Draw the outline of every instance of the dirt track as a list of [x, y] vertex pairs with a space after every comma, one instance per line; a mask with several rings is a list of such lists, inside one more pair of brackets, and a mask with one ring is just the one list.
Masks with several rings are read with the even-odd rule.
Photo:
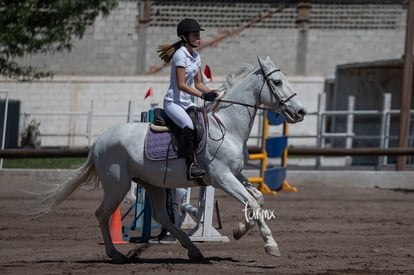
[[319, 273], [332, 274], [414, 274], [414, 193], [371, 188], [346, 188], [315, 183], [303, 185], [293, 184], [299, 188], [299, 193], [280, 193], [276, 196], [266, 196], [265, 208], [275, 210], [278, 218], [268, 223], [281, 250], [282, 256], [278, 258], [269, 257], [264, 252], [262, 240], [256, 228], [239, 241], [232, 240], [231, 233], [234, 225], [243, 219], [242, 206], [219, 190], [216, 192], [223, 224], [222, 234], [230, 237], [231, 241], [227, 243], [196, 243], [206, 258], [204, 263], [190, 263], [184, 249], [177, 244], [130, 244], [117, 246], [124, 253], [131, 253], [140, 249], [141, 255], [132, 264], [122, 265], [113, 265], [105, 255], [103, 246], [99, 244], [101, 237], [94, 213], [101, 196], [101, 190], [90, 192], [83, 189], [64, 203], [54, 212], [37, 220], [27, 221], [21, 212], [33, 199], [30, 195], [20, 192], [19, 189], [30, 189], [40, 180], [51, 182], [51, 178], [33, 178], [31, 183], [26, 177], [10, 177], [0, 174], [0, 274], [137, 274], [142, 273], [197, 274], [248, 274], [252, 273], [289, 274]]

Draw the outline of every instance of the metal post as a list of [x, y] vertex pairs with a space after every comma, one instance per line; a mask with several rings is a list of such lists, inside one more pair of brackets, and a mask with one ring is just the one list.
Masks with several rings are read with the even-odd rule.
[[128, 110], [127, 119], [127, 123], [131, 122], [131, 120], [133, 113], [132, 115], [133, 111], [133, 102], [130, 100], [129, 99], [128, 106]]
[[[407, 14], [406, 33], [405, 42], [404, 59], [403, 82], [401, 96], [401, 106], [399, 130], [399, 134], [398, 147], [402, 148], [407, 147], [408, 142], [410, 119], [410, 113], [412, 92], [413, 74], [413, 53], [414, 31], [414, 0], [409, 0], [408, 5]], [[398, 171], [405, 170], [405, 168], [407, 157], [405, 156], [398, 156], [397, 161], [396, 170]]]
[[[5, 98], [5, 107], [4, 112], [3, 129], [2, 136], [1, 149], [5, 149], [5, 143], [7, 127], [8, 108], [8, 100], [9, 102], [8, 95], [8, 91], [4, 91], [6, 97]], [[0, 169], [4, 168], [3, 167], [3, 160], [4, 159], [0, 158]]]
[[[347, 137], [346, 138], [346, 148], [352, 148], [353, 137], [350, 135], [353, 135], [354, 118], [355, 102], [355, 96], [349, 96], [348, 99], [348, 110], [349, 112], [347, 116], [346, 127], [346, 133]], [[350, 165], [352, 164], [352, 157], [348, 156], [346, 158], [346, 163]]]
[[[389, 93], [385, 93], [383, 97], [383, 106], [381, 114], [381, 122], [380, 143], [380, 148], [388, 148], [389, 135], [390, 123], [390, 117], [389, 112], [391, 108], [391, 94]], [[380, 156], [378, 160], [378, 166], [385, 165], [387, 164], [387, 156]]]
[[[323, 128], [324, 120], [324, 112], [326, 104], [326, 94], [322, 93], [318, 95], [318, 101], [317, 120], [317, 148], [322, 148], [323, 146], [323, 140], [322, 142], [323, 136], [323, 132], [324, 126]], [[316, 161], [316, 168], [319, 168], [321, 165], [321, 156], [317, 156]]]
[[349, 96], [348, 99], [348, 110], [349, 112], [347, 116], [346, 132], [347, 136], [346, 141], [346, 148], [352, 148], [352, 142], [353, 138], [349, 135], [352, 135], [353, 134], [354, 116], [353, 112], [355, 109], [355, 97], [353, 96]]
[[88, 113], [87, 128], [88, 148], [89, 146], [90, 148], [91, 142], [92, 124], [93, 110], [94, 106], [94, 102], [95, 101], [91, 100], [90, 107], [90, 109]]

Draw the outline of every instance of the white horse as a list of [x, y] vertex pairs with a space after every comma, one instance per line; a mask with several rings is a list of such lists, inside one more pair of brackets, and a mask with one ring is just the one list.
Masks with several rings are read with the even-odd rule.
[[[87, 161], [64, 181], [44, 197], [43, 204], [38, 210], [41, 215], [52, 211], [81, 185], [94, 183], [97, 187], [101, 182], [104, 192], [103, 200], [95, 213], [101, 229], [107, 255], [116, 263], [128, 263], [129, 259], [117, 250], [112, 243], [109, 227], [109, 219], [129, 190], [132, 180], [143, 186], [150, 197], [153, 217], [157, 221], [175, 237], [188, 252], [190, 260], [201, 261], [204, 257], [186, 234], [177, 228], [170, 220], [167, 214], [165, 200], [165, 188], [191, 187], [199, 186], [199, 182], [186, 180], [186, 165], [182, 158], [166, 161], [152, 161], [146, 158], [144, 151], [144, 143], [149, 124], [139, 123], [127, 123], [110, 129], [97, 139], [91, 147]], [[210, 185], [223, 190], [242, 203], [241, 208], [248, 205], [250, 211], [259, 212], [263, 197], [256, 191], [246, 187], [246, 179], [241, 173], [244, 168], [246, 145], [258, 108], [267, 108], [281, 112], [290, 123], [302, 121], [306, 112], [285, 76], [268, 57], [264, 59], [258, 58], [260, 67], [244, 67], [237, 76], [229, 77], [221, 87], [223, 93], [220, 99], [206, 104], [206, 110], [209, 131], [205, 148], [198, 156], [199, 164], [208, 172], [201, 181], [206, 185]], [[233, 233], [234, 239], [239, 239], [257, 223], [264, 242], [265, 251], [271, 256], [280, 256], [279, 248], [262, 216], [254, 220], [239, 223]]]

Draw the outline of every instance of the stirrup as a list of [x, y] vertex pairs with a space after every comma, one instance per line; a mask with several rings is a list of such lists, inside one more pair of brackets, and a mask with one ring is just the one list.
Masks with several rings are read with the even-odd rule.
[[197, 165], [199, 164], [192, 162], [194, 163], [191, 163], [187, 170], [187, 179], [190, 180], [202, 178], [206, 173], [206, 171], [202, 169]]

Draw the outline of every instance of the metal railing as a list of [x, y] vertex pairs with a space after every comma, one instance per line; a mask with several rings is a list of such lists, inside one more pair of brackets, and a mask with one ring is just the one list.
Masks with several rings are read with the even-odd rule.
[[[400, 110], [391, 110], [391, 94], [385, 93], [383, 97], [382, 110], [355, 110], [355, 99], [353, 95], [348, 98], [348, 110], [338, 110], [332, 111], [326, 110], [326, 94], [318, 94], [318, 111], [306, 114], [309, 115], [317, 115], [317, 129], [316, 140], [317, 148], [326, 148], [326, 139], [345, 139], [345, 148], [352, 148], [352, 144], [353, 140], [360, 139], [379, 140], [379, 149], [388, 149], [390, 140], [395, 140], [399, 138], [390, 134], [391, 124], [391, 116], [395, 116], [400, 114]], [[380, 118], [380, 133], [372, 135], [358, 135], [354, 132], [355, 118], [357, 116], [376, 116]], [[334, 117], [337, 116], [346, 116], [346, 131], [341, 133], [330, 133], [326, 132], [326, 121], [328, 117]], [[387, 155], [383, 155], [379, 157], [378, 165], [387, 165]], [[414, 143], [413, 125], [412, 124], [408, 147], [413, 147]], [[321, 166], [321, 156], [318, 156], [316, 160], [316, 166]], [[291, 138], [303, 138], [303, 136], [288, 136]], [[410, 110], [411, 118], [414, 114], [414, 110]], [[411, 164], [414, 160], [410, 158], [408, 160]], [[410, 120], [413, 124], [413, 119]]]
[[[382, 110], [355, 110], [354, 98], [351, 96], [348, 100], [348, 110], [326, 111], [326, 99], [325, 94], [318, 95], [318, 106], [316, 111], [308, 113], [307, 116], [316, 116], [316, 133], [307, 135], [305, 134], [296, 135], [289, 132], [289, 139], [307, 139], [312, 138], [316, 140], [316, 149], [323, 149], [331, 147], [327, 140], [340, 139], [345, 139], [345, 148], [352, 148], [352, 141], [358, 139], [371, 139], [379, 140], [379, 149], [388, 149], [390, 140], [396, 139], [399, 137], [390, 135], [391, 116], [399, 115], [400, 111], [391, 109], [391, 94], [384, 94]], [[94, 111], [94, 102], [91, 100], [89, 110], [85, 112], [41, 112], [23, 113], [23, 127], [29, 123], [31, 117], [41, 118], [44, 117], [74, 117], [79, 120], [86, 122], [84, 131], [72, 132], [46, 132], [42, 131], [42, 137], [82, 137], [86, 139], [85, 145], [89, 147], [92, 143], [95, 137], [99, 136], [102, 132], [94, 132], [95, 119], [100, 118], [111, 118], [118, 117], [125, 121], [130, 122], [136, 120], [140, 120], [141, 112], [134, 112], [133, 102], [129, 100], [127, 111], [118, 113], [99, 113]], [[356, 135], [354, 131], [354, 124], [356, 116], [378, 116], [380, 119], [380, 134], [374, 135]], [[332, 133], [326, 131], [326, 127], [327, 117], [346, 116], [346, 130], [341, 133]], [[252, 140], [261, 138], [262, 129], [259, 124], [250, 137]], [[387, 156], [393, 153], [389, 153], [380, 156], [378, 165], [387, 164]], [[321, 155], [316, 154], [316, 166], [321, 166]], [[409, 146], [414, 146], [414, 137], [411, 133], [409, 140]], [[263, 118], [260, 113], [257, 119], [262, 122]], [[4, 142], [5, 138], [2, 136], [2, 149], [4, 149]], [[292, 153], [298, 153], [299, 148], [295, 148]], [[6, 115], [3, 127], [6, 128]], [[62, 144], [62, 147], [66, 147], [71, 144]], [[413, 116], [414, 110], [411, 110], [411, 115]], [[411, 156], [409, 163], [413, 161]], [[1, 92], [6, 94], [7, 101], [7, 92]], [[6, 134], [3, 129], [3, 136]]]
[[[42, 137], [66, 137], [70, 138], [77, 137], [84, 137], [86, 140], [87, 146], [90, 146], [95, 138], [103, 132], [94, 132], [95, 119], [102, 118], [121, 118], [125, 122], [131, 122], [140, 118], [141, 112], [137, 113], [134, 112], [134, 106], [132, 101], [128, 101], [128, 108], [126, 112], [95, 112], [93, 99], [90, 103], [89, 111], [83, 112], [30, 112], [32, 113], [25, 112], [22, 114], [23, 118], [23, 129], [30, 123], [31, 118], [54, 117], [75, 117], [86, 122], [84, 131], [72, 132], [74, 131], [60, 132], [46, 132], [42, 131]], [[62, 144], [62, 146], [68, 146], [71, 144]], [[107, 128], [114, 125], [107, 125], [106, 124]]]

